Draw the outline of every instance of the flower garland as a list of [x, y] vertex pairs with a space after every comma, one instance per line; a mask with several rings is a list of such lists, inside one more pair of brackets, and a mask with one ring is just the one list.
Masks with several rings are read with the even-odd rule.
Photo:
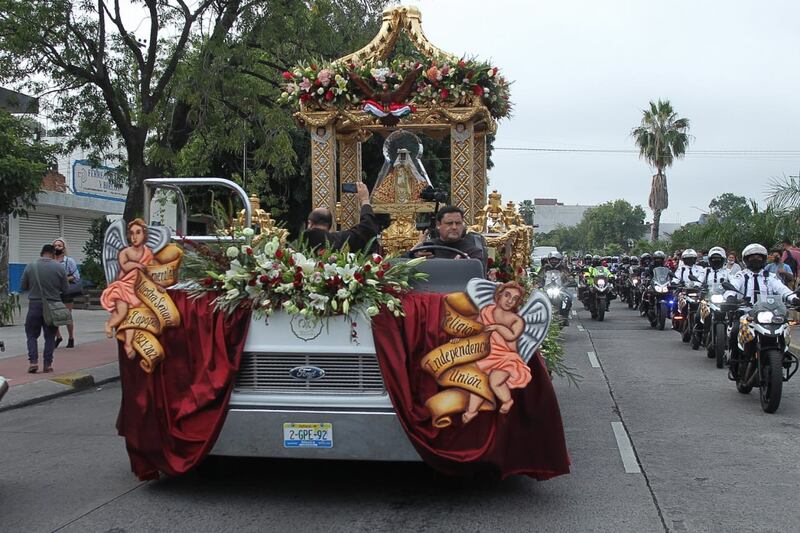
[[368, 98], [352, 77], [352, 72], [375, 93], [391, 92], [399, 89], [407, 76], [416, 74], [416, 79], [405, 103], [417, 106], [436, 104], [448, 106], [469, 105], [477, 97], [488, 108], [491, 115], [496, 118], [508, 117], [511, 110], [509, 82], [490, 64], [472, 59], [462, 59], [456, 62], [438, 57], [424, 63], [407, 58], [398, 58], [391, 61], [377, 61], [341, 63], [313, 63], [303, 64], [283, 73], [285, 85], [281, 98], [282, 102], [297, 105], [301, 103], [309, 107], [321, 109], [361, 105]]
[[405, 262], [391, 262], [377, 254], [324, 250], [298, 250], [280, 244], [278, 237], [253, 245], [253, 229], [246, 228], [233, 235], [240, 241], [223, 248], [226, 261], [219, 261], [220, 253], [203, 253], [214, 260], [206, 261], [196, 252], [189, 250], [189, 264], [204, 264], [203, 277], [195, 275], [190, 293], [196, 297], [208, 292], [220, 292], [213, 304], [216, 309], [230, 312], [241, 306], [251, 307], [256, 317], [260, 318], [277, 310], [313, 318], [321, 318], [358, 312], [368, 317], [376, 316], [383, 305], [396, 316], [403, 316], [399, 296], [410, 290], [410, 281], [424, 279], [427, 275], [414, 270], [425, 259], [415, 259]]

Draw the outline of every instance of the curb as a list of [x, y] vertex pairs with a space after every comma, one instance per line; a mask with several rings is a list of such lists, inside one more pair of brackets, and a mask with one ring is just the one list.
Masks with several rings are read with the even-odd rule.
[[44, 379], [10, 388], [0, 405], [0, 412], [11, 410], [43, 402], [63, 396], [87, 390], [92, 387], [98, 386], [119, 380], [119, 369], [117, 361], [103, 365], [54, 377], [50, 379]]

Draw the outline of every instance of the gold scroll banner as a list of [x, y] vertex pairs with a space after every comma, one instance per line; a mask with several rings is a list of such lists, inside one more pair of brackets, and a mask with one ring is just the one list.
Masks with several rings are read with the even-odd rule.
[[117, 339], [125, 341], [124, 331], [130, 329], [134, 330], [132, 346], [141, 357], [140, 367], [149, 374], [165, 356], [164, 350], [158, 339], [164, 328], [180, 326], [181, 320], [179, 311], [170, 297], [163, 288], [177, 282], [182, 252], [177, 246], [167, 245], [155, 258], [158, 263], [147, 267], [147, 273], [139, 272], [135, 284], [135, 294], [144, 305], [129, 309], [124, 321], [117, 327]]
[[452, 425], [452, 417], [467, 410], [470, 394], [475, 394], [484, 400], [479, 410], [494, 410], [496, 402], [494, 394], [490, 388], [488, 375], [479, 369], [474, 363], [488, 355], [490, 351], [490, 334], [482, 332], [484, 326], [475, 320], [479, 313], [466, 293], [455, 293], [447, 296], [445, 300], [445, 315], [443, 325], [444, 332], [454, 338], [426, 354], [421, 361], [421, 368], [431, 375], [444, 390], [430, 397], [425, 403], [431, 414], [433, 427], [444, 428]]

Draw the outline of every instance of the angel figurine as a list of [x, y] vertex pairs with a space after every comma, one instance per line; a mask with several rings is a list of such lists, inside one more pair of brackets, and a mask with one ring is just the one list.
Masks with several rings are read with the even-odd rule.
[[[511, 396], [511, 389], [525, 387], [532, 379], [528, 362], [545, 337], [552, 317], [552, 310], [548, 298], [538, 291], [534, 292], [520, 310], [525, 291], [517, 282], [498, 284], [475, 278], [468, 283], [466, 291], [479, 310], [479, 321], [485, 326], [483, 331], [490, 333], [490, 353], [475, 363], [477, 367], [488, 375], [490, 387], [500, 402], [499, 413], [504, 414], [509, 412], [514, 402]], [[470, 394], [467, 409], [462, 416], [462, 421], [465, 425], [477, 415], [484, 399], [474, 394]]]
[[[113, 337], [113, 330], [125, 320], [129, 309], [143, 305], [140, 299], [136, 296], [135, 287], [139, 272], [146, 272], [147, 266], [156, 263], [154, 256], [169, 243], [170, 232], [168, 228], [159, 226], [149, 228], [141, 218], [136, 218], [125, 226], [124, 220], [115, 221], [106, 231], [103, 250], [103, 259], [106, 278], [108, 285], [101, 295], [101, 306], [112, 314], [105, 325], [105, 333], [109, 338]], [[136, 357], [133, 345], [134, 329], [125, 329], [124, 349], [129, 358]]]

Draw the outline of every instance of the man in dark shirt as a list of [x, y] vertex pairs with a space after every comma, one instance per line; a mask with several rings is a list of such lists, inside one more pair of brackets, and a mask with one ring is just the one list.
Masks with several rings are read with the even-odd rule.
[[350, 250], [355, 252], [364, 249], [368, 244], [372, 243], [367, 251], [377, 251], [377, 243], [375, 239], [379, 231], [378, 223], [370, 203], [368, 187], [362, 182], [358, 182], [356, 195], [360, 205], [360, 220], [358, 224], [347, 230], [332, 232], [333, 219], [330, 210], [326, 208], [317, 208], [310, 213], [307, 220], [307, 228], [302, 235], [308, 244], [313, 248], [321, 247], [336, 250], [342, 249], [347, 243]]
[[434, 249], [416, 251], [417, 247], [429, 245], [443, 246], [455, 249], [465, 253], [471, 258], [479, 259], [485, 264], [485, 252], [481, 236], [476, 234], [467, 234], [463, 211], [455, 206], [447, 206], [440, 209], [436, 215], [438, 238], [422, 242], [418, 246], [411, 250], [410, 254], [415, 257], [431, 257], [451, 259], [456, 258], [463, 257], [452, 250]]
[[52, 372], [53, 353], [55, 346], [55, 339], [57, 327], [46, 325], [44, 321], [44, 301], [60, 302], [62, 293], [68, 291], [68, 284], [66, 274], [62, 265], [54, 260], [55, 249], [53, 245], [49, 244], [43, 246], [40, 259], [34, 263], [28, 264], [23, 272], [21, 287], [23, 291], [30, 291], [28, 296], [29, 304], [25, 325], [29, 363], [28, 373], [34, 373], [38, 372], [38, 339], [44, 329], [43, 372]]

